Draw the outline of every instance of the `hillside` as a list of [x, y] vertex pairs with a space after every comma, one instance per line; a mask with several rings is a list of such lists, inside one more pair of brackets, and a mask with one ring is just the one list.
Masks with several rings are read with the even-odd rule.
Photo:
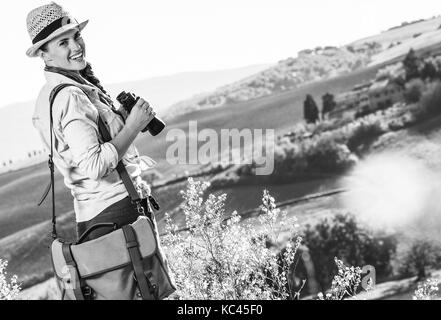
[[196, 110], [217, 107], [246, 101], [272, 95], [281, 92], [288, 91], [315, 81], [324, 80], [340, 75], [347, 74], [358, 69], [366, 66], [369, 61], [369, 56], [374, 52], [366, 53], [352, 52], [344, 48], [326, 47], [313, 50], [305, 50], [299, 53], [298, 58], [289, 58], [281, 61], [276, 65], [259, 73], [229, 85], [219, 88], [210, 94], [200, 95], [188, 100], [177, 103], [169, 108], [169, 115], [177, 115]]
[[155, 109], [158, 115], [167, 117], [166, 112], [167, 108], [176, 102], [204, 92], [209, 92], [219, 87], [249, 76], [262, 71], [268, 68], [269, 64], [259, 64], [239, 68], [199, 72], [186, 72], [143, 80], [106, 85], [106, 88], [114, 100], [121, 91], [129, 91], [145, 98]]
[[411, 48], [417, 51], [424, 51], [426, 48], [430, 50], [430, 52], [441, 52], [441, 28], [436, 30], [432, 30], [425, 33], [409, 39], [403, 40], [401, 43], [387, 49], [373, 56], [369, 65], [372, 66], [377, 64], [404, 58]]
[[436, 18], [429, 19], [414, 23], [402, 26], [397, 26], [384, 31], [379, 34], [360, 39], [355, 41], [348, 44], [348, 46], [352, 46], [355, 48], [362, 46], [366, 43], [372, 43], [374, 42], [380, 44], [383, 51], [391, 46], [395, 45], [399, 42], [404, 42], [412, 39], [418, 34], [422, 34], [433, 31], [439, 28], [441, 24], [441, 17], [434, 17]]
[[329, 46], [303, 50], [299, 52], [297, 56], [284, 59], [277, 64], [257, 74], [220, 88], [208, 94], [202, 94], [175, 104], [170, 107], [169, 115], [177, 115], [201, 109], [218, 107], [235, 103], [251, 100], [281, 92], [288, 91], [311, 82], [328, 79], [336, 76], [345, 74], [367, 66], [372, 66], [391, 62], [401, 58], [408, 52], [411, 47], [418, 51], [428, 48], [432, 51], [441, 49], [441, 17], [437, 17], [402, 26], [395, 27], [385, 32], [358, 40], [338, 48]]

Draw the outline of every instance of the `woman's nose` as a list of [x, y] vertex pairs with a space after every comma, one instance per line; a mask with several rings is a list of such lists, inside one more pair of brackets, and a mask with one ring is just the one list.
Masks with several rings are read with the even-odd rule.
[[82, 48], [78, 41], [73, 40], [72, 42], [71, 40], [71, 50], [75, 52], [78, 51], [80, 51]]

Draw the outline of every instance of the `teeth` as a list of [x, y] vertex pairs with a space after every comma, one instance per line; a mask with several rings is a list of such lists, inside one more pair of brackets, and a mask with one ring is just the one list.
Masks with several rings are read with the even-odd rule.
[[79, 54], [71, 57], [71, 59], [78, 59], [82, 57], [82, 53]]

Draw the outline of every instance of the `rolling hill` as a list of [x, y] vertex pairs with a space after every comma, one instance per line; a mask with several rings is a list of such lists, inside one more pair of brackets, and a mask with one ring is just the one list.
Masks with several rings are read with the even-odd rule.
[[288, 91], [314, 81], [322, 80], [349, 73], [367, 66], [372, 66], [395, 61], [402, 59], [411, 47], [418, 51], [423, 51], [429, 47], [431, 52], [436, 51], [441, 52], [441, 17], [434, 18], [396, 27], [376, 35], [357, 40], [341, 47], [328, 46], [302, 50], [296, 57], [291, 57], [280, 61], [275, 65], [257, 74], [220, 88], [210, 93], [199, 95], [191, 99], [184, 100], [171, 106], [169, 114], [179, 114], [201, 109], [220, 107], [228, 104], [251, 100], [281, 92]]
[[269, 68], [257, 74], [220, 88], [215, 91], [208, 94], [199, 95], [191, 99], [180, 102], [170, 107], [169, 112], [170, 115], [178, 115], [195, 110], [219, 107], [231, 104], [252, 100], [282, 92], [285, 92], [316, 81], [328, 79], [339, 75], [346, 74], [366, 66], [369, 61], [369, 57], [371, 53], [351, 52], [346, 48], [326, 47], [313, 50], [305, 50], [299, 54], [298, 58], [289, 58], [281, 61], [276, 65]]
[[405, 42], [414, 39], [415, 35], [422, 34], [433, 31], [439, 28], [441, 24], [441, 17], [438, 16], [431, 19], [423, 20], [415, 23], [411, 23], [406, 25], [398, 26], [391, 28], [381, 33], [357, 40], [348, 44], [348, 46], [352, 46], [356, 48], [362, 46], [366, 43], [370, 43], [374, 42], [380, 44], [383, 50], [384, 50], [391, 46], [391, 45], [395, 45], [399, 42]]

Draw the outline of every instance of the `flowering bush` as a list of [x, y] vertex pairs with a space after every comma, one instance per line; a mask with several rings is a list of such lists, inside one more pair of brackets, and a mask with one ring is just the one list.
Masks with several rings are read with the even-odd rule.
[[439, 280], [435, 279], [427, 279], [427, 280], [418, 284], [418, 287], [413, 296], [413, 300], [431, 300], [438, 299], [437, 294], [439, 290], [438, 286], [439, 284]]
[[[360, 267], [348, 267], [344, 265], [344, 263], [336, 258], [334, 258], [338, 269], [338, 274], [333, 278], [331, 289], [324, 296], [322, 292], [318, 294], [318, 300], [342, 300], [346, 298], [356, 298], [358, 288], [362, 281], [362, 271]], [[368, 287], [365, 291], [369, 291], [372, 287]]]
[[0, 258], [0, 300], [11, 300], [16, 299], [20, 291], [20, 284], [17, 283], [17, 277], [16, 275], [12, 276], [8, 281], [7, 276], [7, 272], [5, 271], [8, 263]]
[[177, 287], [176, 299], [236, 299], [240, 300], [253, 299], [291, 299], [298, 298], [298, 293], [292, 291], [293, 262], [302, 238], [294, 237], [289, 239], [283, 254], [278, 254], [274, 247], [270, 248], [269, 243], [274, 244], [276, 248], [280, 241], [280, 235], [284, 228], [288, 228], [288, 234], [292, 235], [297, 227], [294, 219], [287, 219], [286, 213], [282, 213], [276, 208], [274, 199], [266, 190], [263, 196], [260, 216], [257, 222], [259, 227], [255, 227], [250, 223], [242, 222], [240, 217], [235, 211], [228, 218], [224, 211], [225, 194], [218, 196], [210, 194], [204, 202], [203, 194], [210, 184], [206, 182], [197, 182], [190, 178], [186, 192], [181, 191], [185, 201], [182, 208], [188, 230], [185, 234], [176, 232], [178, 227], [172, 223], [170, 216], [166, 213], [166, 234], [163, 239], [164, 248], [170, 258], [170, 268], [174, 274]]

